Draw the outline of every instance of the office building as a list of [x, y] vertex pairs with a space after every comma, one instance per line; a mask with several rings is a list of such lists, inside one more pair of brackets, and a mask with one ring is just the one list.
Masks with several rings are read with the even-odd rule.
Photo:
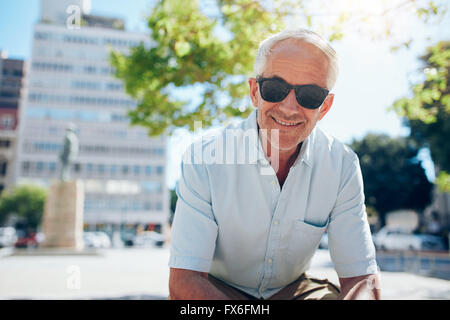
[[4, 190], [11, 186], [13, 182], [16, 149], [16, 130], [18, 122], [18, 108], [23, 84], [24, 68], [24, 61], [17, 59], [9, 59], [6, 51], [0, 51], [0, 193]]
[[[123, 20], [113, 18], [88, 15], [86, 9], [87, 1], [42, 0], [41, 21], [34, 26], [32, 53], [28, 66], [25, 89], [20, 109], [19, 146], [17, 156], [16, 183], [32, 183], [48, 186], [52, 180], [58, 178], [59, 166], [58, 156], [61, 150], [66, 128], [71, 122], [75, 125], [79, 143], [79, 152], [71, 169], [71, 178], [84, 180], [85, 193], [84, 220], [87, 229], [116, 230], [118, 226], [133, 228], [150, 225], [165, 226], [169, 216], [169, 193], [165, 185], [166, 152], [167, 138], [163, 136], [152, 138], [148, 137], [146, 129], [141, 127], [130, 127], [127, 112], [138, 105], [125, 93], [123, 83], [113, 76], [114, 71], [109, 63], [109, 49], [125, 52], [142, 42], [148, 47], [150, 39], [146, 34], [125, 31]], [[77, 27], [67, 21], [74, 11], [67, 10], [69, 5], [73, 10], [73, 4], [82, 9], [81, 26]]]

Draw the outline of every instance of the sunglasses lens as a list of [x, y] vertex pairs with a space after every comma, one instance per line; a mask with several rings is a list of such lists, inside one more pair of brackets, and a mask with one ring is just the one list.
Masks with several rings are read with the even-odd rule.
[[[328, 94], [329, 91], [316, 85], [303, 85], [301, 86], [294, 86], [297, 102], [303, 107], [310, 109], [316, 109], [321, 106]], [[261, 96], [265, 101], [272, 102], [279, 102], [285, 99], [293, 87], [281, 79], [275, 78], [268, 78], [259, 80], [259, 85]]]
[[263, 99], [269, 102], [279, 102], [283, 100], [288, 94], [289, 92], [289, 88], [286, 84], [279, 80], [275, 79], [267, 79], [269, 80], [262, 81], [260, 84], [260, 89], [261, 95]]
[[305, 86], [296, 89], [296, 98], [300, 105], [306, 108], [313, 109], [319, 108], [322, 104], [326, 97], [328, 93], [323, 89], [319, 87], [310, 85], [307, 86]]

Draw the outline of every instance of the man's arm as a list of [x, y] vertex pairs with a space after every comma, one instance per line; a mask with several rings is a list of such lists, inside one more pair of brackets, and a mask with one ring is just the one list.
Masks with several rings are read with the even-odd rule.
[[170, 299], [226, 299], [208, 280], [208, 274], [213, 260], [218, 232], [218, 228], [212, 208], [211, 190], [209, 184], [209, 174], [204, 164], [195, 164], [194, 151], [198, 148], [192, 144], [183, 156], [181, 167], [181, 175], [176, 187], [178, 197], [172, 227], [170, 257], [169, 262], [170, 272], [169, 283]]
[[337, 299], [346, 300], [381, 300], [379, 278], [377, 274], [370, 274], [361, 276], [346, 278], [339, 278], [341, 288], [341, 292]]
[[377, 273], [376, 252], [373, 243], [367, 218], [364, 195], [363, 181], [358, 158], [353, 152], [347, 154], [346, 165], [343, 165], [343, 171], [337, 199], [334, 207], [330, 215], [330, 221], [328, 227], [329, 242], [330, 254], [340, 281], [341, 289], [340, 299], [380, 299], [380, 285]]
[[170, 268], [169, 286], [170, 298], [172, 300], [228, 300], [229, 298], [215, 287], [208, 279], [208, 273], [176, 268]]

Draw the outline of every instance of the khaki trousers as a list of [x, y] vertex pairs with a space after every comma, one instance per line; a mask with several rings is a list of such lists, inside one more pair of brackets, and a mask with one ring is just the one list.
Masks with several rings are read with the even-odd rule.
[[[337, 286], [325, 279], [324, 280], [312, 278], [308, 276], [304, 273], [296, 280], [269, 298], [267, 300], [336, 300], [341, 290]], [[258, 300], [258, 299], [238, 289], [237, 289], [214, 277], [209, 274], [208, 280], [219, 290], [231, 299], [236, 300]]]

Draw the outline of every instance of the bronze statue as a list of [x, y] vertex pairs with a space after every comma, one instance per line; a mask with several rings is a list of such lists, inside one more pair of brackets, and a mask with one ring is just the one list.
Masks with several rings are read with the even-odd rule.
[[59, 156], [60, 161], [61, 165], [60, 176], [60, 180], [65, 181], [69, 180], [70, 176], [70, 165], [73, 159], [78, 155], [79, 147], [78, 139], [75, 132], [76, 128], [74, 124], [70, 123], [67, 127], [62, 150]]

